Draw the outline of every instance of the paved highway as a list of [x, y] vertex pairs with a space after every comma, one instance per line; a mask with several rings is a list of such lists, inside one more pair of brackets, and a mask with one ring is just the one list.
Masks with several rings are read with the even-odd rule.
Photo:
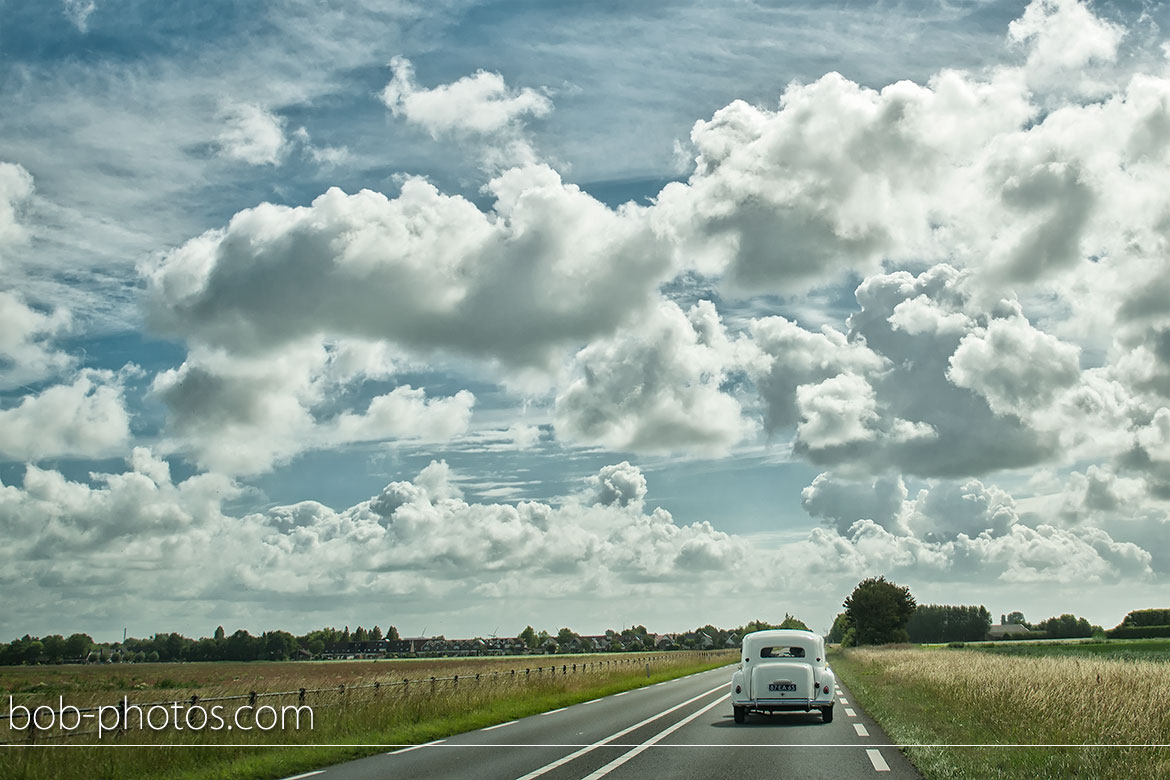
[[834, 721], [824, 725], [819, 714], [750, 715], [746, 724], [735, 725], [728, 695], [730, 666], [417, 746], [341, 764], [295, 777], [319, 780], [561, 780], [643, 780], [647, 777], [746, 780], [765, 777], [900, 780], [921, 778], [879, 727], [854, 704], [847, 689], [839, 689]]

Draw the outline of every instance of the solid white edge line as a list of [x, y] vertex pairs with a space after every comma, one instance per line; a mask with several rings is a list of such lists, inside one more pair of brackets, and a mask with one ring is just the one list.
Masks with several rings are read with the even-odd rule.
[[323, 770], [317, 770], [308, 772], [285, 778], [282, 780], [299, 780], [321, 774], [325, 771]]
[[721, 683], [720, 685], [635, 724], [619, 731], [603, 739], [586, 746], [570, 754], [534, 770], [522, 776], [516, 780], [532, 780], [575, 759], [576, 758], [613, 741], [643, 726], [713, 693], [724, 690], [728, 687], [729, 683]]
[[878, 749], [867, 749], [866, 753], [875, 771], [882, 772], [886, 772], [891, 771], [889, 766]]
[[847, 717], [856, 717], [856, 712], [851, 708], [847, 707], [843, 709]]
[[859, 723], [854, 723], [853, 727], [858, 737], [866, 737], [870, 736], [866, 728], [863, 724]]
[[697, 711], [661, 731], [653, 737], [585, 777], [584, 780], [598, 780], [682, 727], [701, 716], [714, 707], [724, 702], [727, 698], [721, 697]]
[[512, 725], [518, 722], [518, 720], [514, 720], [512, 721], [503, 723], [481, 729], [481, 731], [488, 731]]

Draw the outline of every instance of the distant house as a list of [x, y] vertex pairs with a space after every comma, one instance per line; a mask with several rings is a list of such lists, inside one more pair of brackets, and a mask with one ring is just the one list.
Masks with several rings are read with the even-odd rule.
[[1025, 626], [1017, 624], [1007, 623], [1000, 622], [1000, 624], [991, 626], [987, 635], [987, 640], [1014, 639], [1027, 638], [1032, 632]]

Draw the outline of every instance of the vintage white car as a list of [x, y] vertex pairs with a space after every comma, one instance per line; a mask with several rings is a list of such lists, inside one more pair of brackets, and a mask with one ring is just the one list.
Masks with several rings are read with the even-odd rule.
[[822, 637], [810, 631], [781, 629], [760, 631], [748, 634], [743, 639], [741, 661], [732, 677], [731, 694], [735, 723], [744, 723], [748, 712], [820, 711], [824, 723], [832, 722], [835, 696], [835, 676], [825, 660], [825, 645]]

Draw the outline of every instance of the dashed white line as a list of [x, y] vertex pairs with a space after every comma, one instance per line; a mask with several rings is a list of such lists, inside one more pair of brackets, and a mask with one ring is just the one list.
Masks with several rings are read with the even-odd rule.
[[866, 737], [870, 736], [865, 726], [859, 723], [854, 723], [853, 727], [857, 735], [861, 737]]
[[848, 699], [843, 696], [839, 696], [838, 699], [842, 704], [849, 704]]
[[601, 700], [599, 699], [596, 699], [585, 702], [584, 702], [582, 706], [591, 704]]
[[497, 729], [512, 725], [519, 721], [515, 720], [513, 721], [507, 722], [484, 728], [482, 731], [488, 731]]
[[890, 771], [890, 767], [878, 749], [867, 749], [866, 753], [875, 771], [882, 772], [886, 772]]
[[[726, 689], [726, 684], [722, 683], [714, 688], [689, 699], [617, 732], [603, 739], [586, 746], [568, 755], [549, 763], [522, 776], [517, 780], [531, 780], [557, 768], [597, 748], [612, 742], [629, 733], [634, 731], [651, 722], [658, 719], [709, 695]], [[721, 697], [716, 701], [724, 701], [726, 697]]]
[[847, 707], [843, 709], [847, 717], [856, 717], [856, 712], [851, 708]]
[[312, 771], [285, 778], [282, 780], [303, 780], [301, 779], [321, 774], [325, 771], [323, 770], [315, 770], [317, 771]]
[[564, 707], [557, 709], [543, 713], [542, 714], [546, 715], [561, 712], [567, 709], [567, 707]]
[[586, 776], [583, 780], [598, 780], [634, 757], [692, 721], [701, 716], [714, 707], [725, 702], [726, 697], [720, 697], [702, 708], [663, 730], [653, 737], [592, 773]]
[[630, 692], [632, 691], [626, 690], [628, 691], [623, 691], [614, 695], [614, 696], [618, 696], [625, 695]]

